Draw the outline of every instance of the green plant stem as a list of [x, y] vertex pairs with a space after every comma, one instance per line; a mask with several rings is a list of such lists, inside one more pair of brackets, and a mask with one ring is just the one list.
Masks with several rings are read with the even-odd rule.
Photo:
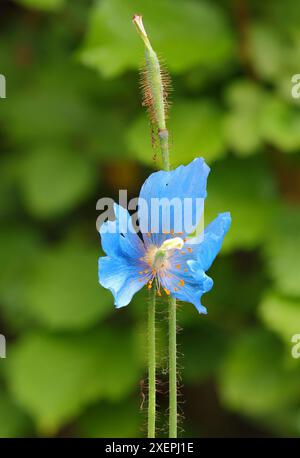
[[158, 133], [160, 144], [161, 151], [162, 155], [163, 165], [164, 170], [169, 171], [170, 169], [169, 149], [168, 139], [169, 137], [168, 128], [163, 128], [165, 129], [160, 129]]
[[171, 297], [170, 296], [169, 303], [169, 438], [177, 438], [177, 374], [176, 347], [176, 299]]
[[[169, 348], [168, 346], [169, 354], [169, 438], [177, 438], [177, 359], [177, 338], [176, 334], [177, 330], [176, 319], [176, 299], [170, 296], [169, 301], [169, 314], [168, 318], [169, 324]], [[168, 136], [168, 130], [166, 128], [158, 132], [163, 162], [163, 166], [166, 171], [169, 171], [170, 167]]]
[[154, 287], [153, 289], [148, 307], [148, 438], [155, 438], [155, 428], [156, 406], [156, 353], [155, 330], [155, 306], [156, 302], [155, 289]]

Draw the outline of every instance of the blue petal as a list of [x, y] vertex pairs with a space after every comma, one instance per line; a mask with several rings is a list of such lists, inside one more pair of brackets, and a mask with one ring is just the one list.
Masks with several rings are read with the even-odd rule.
[[142, 288], [147, 281], [147, 277], [144, 273], [142, 276], [140, 272], [145, 270], [145, 264], [141, 259], [145, 253], [145, 247], [141, 240], [135, 232], [132, 223], [131, 218], [127, 210], [115, 203], [114, 208], [116, 217], [116, 221], [108, 221], [103, 224], [100, 229], [102, 248], [108, 256], [99, 258], [99, 281], [102, 286], [110, 290], [114, 296], [116, 308], [122, 307], [128, 305], [134, 294]]
[[[210, 170], [203, 158], [197, 158], [186, 166], [180, 166], [172, 172], [161, 171], [151, 174], [142, 187], [139, 198], [139, 210], [138, 214], [139, 218], [141, 232], [144, 234], [153, 230], [158, 233], [150, 236], [150, 242], [154, 243], [159, 246], [166, 237], [162, 233], [167, 230], [186, 233], [191, 233], [198, 224], [202, 216], [204, 200], [206, 196], [206, 188], [207, 178]], [[153, 209], [153, 199], [164, 199], [168, 199], [169, 204], [175, 199], [180, 202], [182, 209], [177, 214], [171, 204], [170, 221], [165, 219], [166, 211], [160, 207], [159, 211], [155, 211], [151, 215], [151, 201]], [[189, 199], [191, 206], [188, 216], [188, 221], [183, 207], [184, 199]], [[187, 223], [189, 223], [189, 230], [186, 230]], [[144, 237], [146, 245], [148, 239]]]
[[191, 303], [195, 306], [199, 313], [206, 314], [207, 314], [207, 310], [205, 306], [202, 305], [201, 300], [202, 296], [206, 291], [201, 290], [197, 284], [195, 283], [186, 283], [181, 289], [175, 292], [171, 292], [171, 295], [177, 299], [183, 301]]
[[197, 252], [197, 259], [201, 268], [205, 271], [209, 269], [220, 250], [222, 245], [223, 240], [226, 234], [230, 227], [231, 223], [231, 217], [229, 212], [218, 214], [216, 219], [211, 222], [204, 230], [204, 236], [202, 236], [202, 240], [198, 245], [194, 245], [196, 254]]
[[[203, 270], [201, 274], [201, 272], [197, 270], [195, 276], [189, 268], [189, 271], [185, 273], [179, 273], [174, 270], [170, 270], [170, 275], [162, 278], [161, 280], [162, 286], [170, 291], [171, 296], [172, 296], [179, 300], [192, 303], [197, 309], [201, 313], [207, 314], [206, 308], [201, 304], [201, 298], [203, 294], [209, 291], [212, 287], [213, 283], [212, 279], [205, 274]], [[180, 286], [180, 280], [184, 280], [183, 286]]]
[[192, 276], [198, 283], [199, 284], [199, 288], [205, 292], [207, 292], [211, 290], [213, 286], [213, 279], [206, 275], [199, 262], [193, 260], [189, 260], [188, 262], [187, 260], [187, 265], [189, 266]]
[[[218, 214], [218, 216], [205, 230], [198, 238], [191, 239], [184, 245], [183, 250], [177, 252], [172, 256], [171, 261], [170, 276], [161, 279], [163, 286], [169, 290], [171, 295], [180, 300], [193, 303], [200, 313], [206, 313], [206, 309], [201, 303], [201, 298], [203, 294], [211, 290], [213, 286], [213, 280], [206, 275], [205, 271], [208, 270], [216, 256], [220, 250], [224, 237], [230, 226], [231, 222], [231, 218], [229, 213]], [[180, 286], [182, 279], [184, 284]]]
[[133, 264], [128, 263], [125, 258], [119, 257], [107, 257], [109, 256], [99, 258], [99, 283], [104, 287], [111, 291], [115, 300], [115, 306], [118, 308], [128, 305], [135, 293], [139, 291], [144, 286], [147, 281], [146, 276], [141, 276], [138, 271], [142, 268], [139, 263]]
[[102, 247], [105, 253], [110, 256], [123, 256], [134, 259], [138, 259], [144, 255], [145, 249], [144, 245], [136, 233], [133, 227], [131, 217], [126, 209], [114, 203], [114, 208], [116, 217], [116, 221], [108, 221], [102, 224], [100, 231]]

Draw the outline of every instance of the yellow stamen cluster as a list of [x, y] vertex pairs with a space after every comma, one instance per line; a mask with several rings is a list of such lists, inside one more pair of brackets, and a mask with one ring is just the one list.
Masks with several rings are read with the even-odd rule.
[[[141, 259], [149, 268], [146, 269], [139, 272], [140, 275], [147, 276], [147, 285], [148, 289], [152, 288], [154, 281], [156, 286], [157, 294], [161, 297], [161, 282], [164, 277], [178, 279], [177, 285], [174, 289], [174, 293], [186, 284], [182, 278], [177, 278], [177, 275], [171, 274], [169, 271], [171, 267], [171, 259], [177, 249], [181, 253], [187, 253], [181, 249], [184, 247], [184, 240], [179, 237], [173, 237], [164, 241], [160, 247], [158, 247], [153, 244], [149, 245], [145, 254]], [[165, 287], [163, 289], [168, 297], [171, 293], [171, 291]], [[182, 267], [179, 263], [174, 265], [176, 269], [181, 270]], [[185, 267], [182, 271], [186, 272], [189, 270]], [[192, 248], [188, 248], [188, 252], [192, 252]], [[174, 231], [169, 233], [174, 235]]]

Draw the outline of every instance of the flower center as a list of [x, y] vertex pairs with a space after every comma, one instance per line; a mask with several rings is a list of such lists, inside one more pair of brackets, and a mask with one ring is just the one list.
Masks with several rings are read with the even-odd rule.
[[147, 251], [144, 258], [145, 262], [151, 267], [154, 275], [159, 271], [166, 270], [169, 266], [169, 262], [168, 260], [174, 249], [181, 250], [184, 244], [184, 242], [180, 237], [176, 237], [171, 239], [165, 240], [159, 248], [153, 245], [150, 246]]
[[[153, 281], [155, 281], [157, 288], [157, 293], [160, 297], [161, 295], [160, 289], [162, 278], [166, 276], [171, 278], [172, 275], [167, 271], [171, 268], [170, 259], [174, 253], [174, 250], [181, 250], [183, 246], [185, 241], [179, 237], [175, 237], [164, 241], [160, 247], [153, 245], [149, 246], [143, 258], [140, 258], [151, 268], [140, 272], [138, 272], [142, 275], [147, 274], [148, 278], [148, 288], [152, 288]], [[179, 278], [178, 286], [174, 287], [174, 292], [184, 285], [184, 280]], [[167, 295], [170, 295], [170, 290], [165, 287], [163, 288]], [[176, 264], [175, 267], [180, 270], [180, 264]]]
[[180, 250], [184, 244], [183, 240], [179, 237], [174, 237], [176, 238], [169, 239], [163, 242], [163, 243], [157, 250], [154, 257], [153, 262], [153, 266], [158, 269], [166, 267], [166, 263], [173, 250], [176, 249]]

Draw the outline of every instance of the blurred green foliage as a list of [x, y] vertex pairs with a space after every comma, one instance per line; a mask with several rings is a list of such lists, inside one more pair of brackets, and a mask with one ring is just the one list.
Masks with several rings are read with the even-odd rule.
[[[172, 165], [184, 164], [200, 154], [212, 165], [206, 208], [206, 223], [219, 212], [230, 210], [234, 222], [211, 273], [216, 286], [203, 300], [210, 314], [200, 317], [190, 304], [179, 305], [178, 318], [183, 330], [178, 336], [185, 398], [184, 435], [300, 435], [300, 359], [291, 358], [292, 336], [300, 333], [300, 99], [291, 98], [291, 76], [300, 72], [300, 5], [294, 0], [263, 2], [256, 0], [219, 1], [181, 0], [131, 0], [20, 0], [1, 2], [1, 72], [7, 78], [7, 98], [0, 101], [0, 220], [0, 248], [2, 264], [0, 272], [0, 332], [7, 337], [7, 359], [0, 360], [0, 437], [46, 436], [126, 437], [142, 435], [145, 413], [139, 411], [146, 393], [145, 346], [146, 292], [139, 293], [129, 307], [115, 312], [111, 295], [97, 284], [97, 257], [102, 253], [95, 228], [97, 199], [106, 195], [117, 199], [119, 189], [128, 188], [131, 197], [136, 196], [145, 177], [157, 166], [147, 119], [139, 101], [138, 70], [143, 59], [143, 48], [130, 21], [133, 13], [142, 13], [153, 42], [171, 72], [174, 88], [170, 118]], [[165, 341], [166, 337], [165, 303], [158, 305], [158, 352], [162, 393], [166, 379]], [[163, 408], [167, 396], [160, 396]]]

